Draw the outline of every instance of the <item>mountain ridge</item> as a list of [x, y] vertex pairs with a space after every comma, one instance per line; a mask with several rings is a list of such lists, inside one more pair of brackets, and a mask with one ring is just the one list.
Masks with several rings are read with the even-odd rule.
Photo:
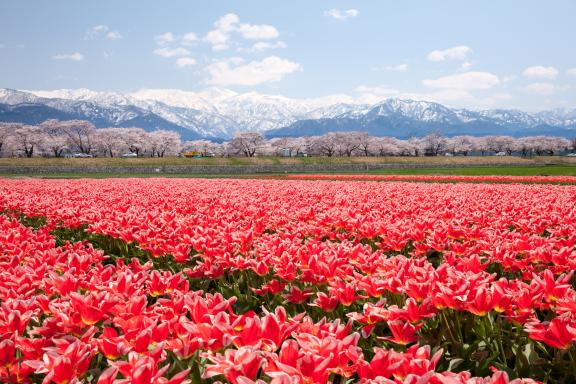
[[124, 127], [139, 124], [146, 130], [167, 129], [178, 131], [184, 139], [229, 139], [237, 131], [259, 131], [269, 137], [313, 135], [346, 130], [364, 131], [377, 136], [394, 136], [398, 137], [421, 136], [433, 131], [439, 131], [449, 136], [464, 134], [476, 135], [501, 134], [523, 136], [545, 132], [550, 135], [571, 136], [576, 135], [576, 110], [558, 109], [534, 113], [530, 113], [515, 109], [493, 109], [477, 111], [461, 108], [451, 108], [439, 103], [407, 99], [389, 98], [375, 104], [365, 104], [346, 95], [338, 95], [312, 99], [292, 99], [282, 96], [261, 94], [254, 92], [241, 93], [219, 88], [209, 88], [200, 92], [191, 92], [176, 90], [145, 89], [131, 93], [99, 92], [81, 88], [49, 91], [24, 91], [9, 89], [0, 89], [0, 121], [37, 122], [43, 118], [75, 118], [89, 120], [99, 127], [115, 126]]

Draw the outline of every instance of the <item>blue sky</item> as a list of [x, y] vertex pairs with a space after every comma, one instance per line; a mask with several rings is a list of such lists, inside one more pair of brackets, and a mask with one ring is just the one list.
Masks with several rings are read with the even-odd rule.
[[213, 86], [244, 92], [253, 91], [301, 98], [343, 94], [369, 102], [388, 97], [435, 100], [449, 105], [476, 108], [514, 107], [531, 110], [576, 106], [576, 1], [534, 1], [530, 0], [482, 1], [404, 1], [312, 1], [308, 0], [274, 1], [247, 0], [225, 1], [143, 0], [137, 1], [1, 0], [0, 8], [0, 87], [41, 90], [68, 88], [88, 88], [101, 91], [130, 92], [145, 88], [171, 88], [194, 91]]

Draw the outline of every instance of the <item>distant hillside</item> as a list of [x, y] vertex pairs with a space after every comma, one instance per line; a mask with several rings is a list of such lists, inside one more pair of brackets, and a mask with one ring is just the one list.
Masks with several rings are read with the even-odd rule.
[[90, 121], [98, 127], [125, 127], [138, 126], [148, 131], [166, 129], [179, 132], [184, 140], [203, 138], [219, 141], [230, 139], [235, 132], [256, 130], [263, 133], [268, 137], [321, 135], [328, 132], [345, 131], [364, 131], [375, 136], [391, 136], [402, 138], [423, 136], [436, 130], [448, 136], [463, 135], [507, 135], [516, 136], [549, 135], [569, 137], [576, 137], [576, 110], [555, 110], [536, 113], [500, 109], [477, 111], [450, 108], [437, 103], [411, 100], [389, 99], [373, 105], [359, 104], [345, 98], [325, 98], [298, 100], [279, 96], [261, 95], [253, 92], [240, 94], [228, 90], [212, 89], [198, 93], [175, 90], [145, 90], [130, 94], [96, 92], [84, 89], [48, 91], [22, 91], [0, 88], [0, 121], [6, 121], [36, 124], [49, 119], [81, 119]]
[[451, 109], [436, 103], [407, 100], [389, 99], [382, 103], [364, 110], [347, 112], [332, 118], [327, 118], [300, 120], [286, 127], [266, 131], [266, 137], [294, 137], [320, 135], [330, 132], [355, 131], [363, 131], [375, 136], [391, 136], [404, 139], [414, 136], [423, 136], [431, 132], [440, 132], [446, 136], [467, 135], [479, 136], [494, 135], [507, 135], [519, 137], [523, 136], [546, 135], [571, 137], [576, 136], [576, 121], [573, 111], [560, 118], [557, 111], [533, 114], [512, 110], [497, 110], [476, 112], [462, 109]]

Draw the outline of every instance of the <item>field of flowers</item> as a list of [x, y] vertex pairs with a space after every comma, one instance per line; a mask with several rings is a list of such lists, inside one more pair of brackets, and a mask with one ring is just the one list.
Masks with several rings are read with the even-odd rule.
[[432, 182], [463, 182], [486, 183], [547, 183], [570, 184], [576, 184], [576, 176], [519, 176], [497, 175], [484, 175], [480, 176], [460, 175], [398, 175], [400, 174], [380, 175], [352, 174], [346, 175], [314, 174], [291, 174], [287, 175], [277, 176], [279, 177], [295, 180], [341, 180], [382, 181], [409, 181]]
[[250, 383], [406, 383], [413, 384], [563, 383], [576, 382], [576, 297], [574, 271], [576, 267], [576, 186], [541, 184], [486, 184], [305, 180], [155, 179], [60, 180], [0, 179], [0, 383], [107, 383], [167, 384], [213, 382]]

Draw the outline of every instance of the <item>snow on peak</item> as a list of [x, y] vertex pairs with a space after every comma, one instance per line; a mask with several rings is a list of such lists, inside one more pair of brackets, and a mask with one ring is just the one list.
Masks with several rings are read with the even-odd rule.
[[362, 104], [362, 98], [353, 98], [348, 95], [333, 95], [315, 98], [291, 98], [284, 96], [263, 94], [256, 92], [239, 93], [223, 88], [212, 87], [196, 92], [173, 89], [143, 89], [130, 93], [99, 92], [87, 89], [64, 89], [45, 91], [22, 91], [0, 88], [0, 103], [14, 105], [24, 103], [43, 103], [60, 110], [73, 112], [78, 111], [92, 117], [106, 113], [119, 116], [115, 121], [129, 115], [134, 117], [134, 109], [155, 114], [170, 122], [195, 131], [201, 136], [212, 137], [229, 137], [234, 131], [245, 130], [265, 131], [288, 126], [299, 120], [310, 120], [342, 117], [357, 120], [363, 119], [374, 120], [385, 118], [404, 119], [416, 122], [436, 123], [449, 125], [473, 122], [490, 122], [494, 124], [530, 127], [549, 125], [570, 127], [576, 125], [576, 110], [559, 109], [532, 114], [516, 110], [499, 109], [480, 111], [473, 111], [465, 109], [453, 109], [434, 102], [394, 98], [385, 99], [375, 104]]
[[78, 89], [61, 89], [48, 91], [38, 90], [26, 91], [39, 97], [51, 99], [59, 99], [97, 103], [107, 106], [115, 106], [122, 105], [122, 106], [134, 104], [134, 100], [128, 96], [119, 93], [109, 92], [99, 92], [83, 88]]

